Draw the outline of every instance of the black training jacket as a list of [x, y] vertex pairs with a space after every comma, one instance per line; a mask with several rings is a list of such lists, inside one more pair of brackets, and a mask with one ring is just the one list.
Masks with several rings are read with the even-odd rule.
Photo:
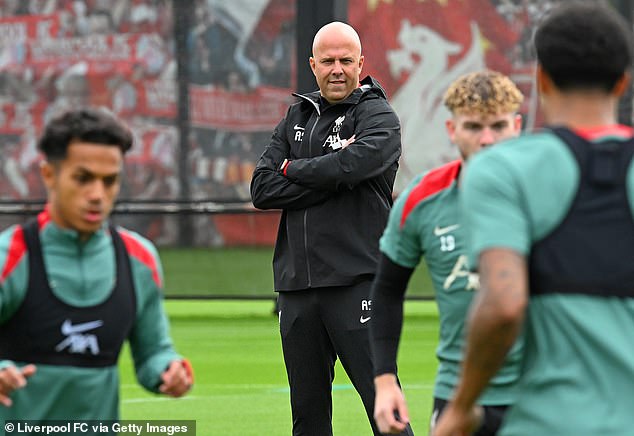
[[[251, 194], [254, 207], [262, 209], [283, 209], [273, 261], [275, 290], [285, 291], [332, 286], [345, 286], [374, 275], [379, 256], [378, 241], [385, 227], [392, 203], [392, 190], [401, 151], [400, 123], [397, 116], [387, 101], [385, 92], [375, 80], [368, 76], [361, 81], [361, 86], [342, 102], [330, 106], [317, 92], [297, 96], [300, 101], [290, 106], [285, 117], [277, 126], [255, 169], [251, 183]], [[354, 135], [356, 140], [344, 148], [340, 147], [339, 139], [346, 140]], [[291, 162], [282, 170], [285, 158]]]

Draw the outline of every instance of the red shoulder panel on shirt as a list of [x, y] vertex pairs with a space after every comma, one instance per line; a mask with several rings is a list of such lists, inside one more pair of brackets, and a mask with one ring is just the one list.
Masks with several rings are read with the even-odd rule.
[[[4, 281], [13, 271], [27, 251], [23, 230], [21, 226], [17, 226], [15, 231], [12, 236], [10, 241], [6, 259], [0, 275], [0, 281]], [[38, 226], [40, 230], [50, 221], [50, 217], [47, 206], [44, 211], [40, 212], [37, 216]]]
[[437, 193], [450, 186], [457, 177], [461, 167], [462, 160], [455, 160], [428, 172], [410, 192], [403, 209], [400, 225], [403, 226], [409, 214], [420, 202], [434, 194]]
[[18, 226], [12, 235], [5, 263], [2, 269], [2, 272], [0, 276], [0, 281], [4, 281], [11, 273], [23, 257], [27, 250], [22, 227]]
[[153, 279], [159, 287], [162, 287], [160, 276], [158, 271], [158, 267], [156, 259], [152, 253], [147, 249], [131, 234], [121, 229], [119, 232], [123, 240], [129, 255], [135, 258], [145, 265], [151, 270]]
[[44, 210], [37, 215], [38, 227], [41, 231], [51, 220], [49, 209], [49, 206], [47, 205]]

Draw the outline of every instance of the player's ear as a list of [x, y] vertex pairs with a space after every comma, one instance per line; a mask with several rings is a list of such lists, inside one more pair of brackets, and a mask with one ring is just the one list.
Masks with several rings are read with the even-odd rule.
[[40, 163], [40, 175], [45, 186], [49, 191], [53, 186], [54, 182], [56, 173], [56, 169], [55, 165], [48, 161], [44, 160]]
[[516, 132], [520, 132], [522, 127], [522, 118], [521, 114], [516, 114], [513, 121], [514, 123], [514, 128]]
[[447, 133], [452, 143], [454, 142], [454, 137], [456, 126], [455, 122], [453, 118], [450, 118], [445, 121], [445, 125]]
[[309, 57], [309, 61], [310, 67], [314, 75], [316, 75], [315, 71], [316, 67], [316, 62], [313, 56]]
[[629, 72], [625, 72], [619, 79], [615, 85], [612, 92], [615, 96], [620, 97], [625, 93], [628, 88], [631, 79], [631, 75]]
[[541, 64], [538, 64], [536, 73], [537, 85], [538, 92], [541, 94], [548, 94], [553, 89], [554, 85], [552, 80], [546, 72], [542, 67]]

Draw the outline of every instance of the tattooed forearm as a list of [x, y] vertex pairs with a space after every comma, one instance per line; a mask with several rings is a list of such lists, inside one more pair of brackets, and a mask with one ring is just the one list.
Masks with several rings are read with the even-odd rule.
[[525, 258], [514, 251], [503, 249], [492, 249], [484, 252], [480, 258], [480, 289], [476, 294], [470, 312], [465, 359], [463, 363], [463, 373], [456, 393], [455, 404], [470, 407], [484, 389], [490, 379], [503, 363], [507, 353], [512, 346], [520, 331], [528, 298], [527, 271]]
[[510, 303], [520, 304], [523, 307], [527, 299], [528, 290], [527, 285], [527, 270], [525, 258], [514, 251], [503, 249], [486, 250], [482, 255], [480, 261], [480, 267], [481, 295], [492, 303], [501, 303], [508, 310], [516, 310], [519, 308]]

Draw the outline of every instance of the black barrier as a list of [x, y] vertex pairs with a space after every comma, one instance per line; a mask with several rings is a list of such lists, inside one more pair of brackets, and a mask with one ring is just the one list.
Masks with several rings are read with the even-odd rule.
[[[240, 214], [244, 213], [271, 214], [277, 214], [280, 210], [256, 210], [250, 202], [237, 202], [229, 200], [164, 200], [158, 199], [149, 201], [135, 200], [121, 200], [116, 202], [112, 211], [113, 215], [121, 214], [162, 215], [182, 214], [186, 215], [199, 214]], [[18, 202], [0, 200], [0, 215], [32, 215], [37, 214], [43, 210], [46, 204], [45, 200], [29, 200]]]

